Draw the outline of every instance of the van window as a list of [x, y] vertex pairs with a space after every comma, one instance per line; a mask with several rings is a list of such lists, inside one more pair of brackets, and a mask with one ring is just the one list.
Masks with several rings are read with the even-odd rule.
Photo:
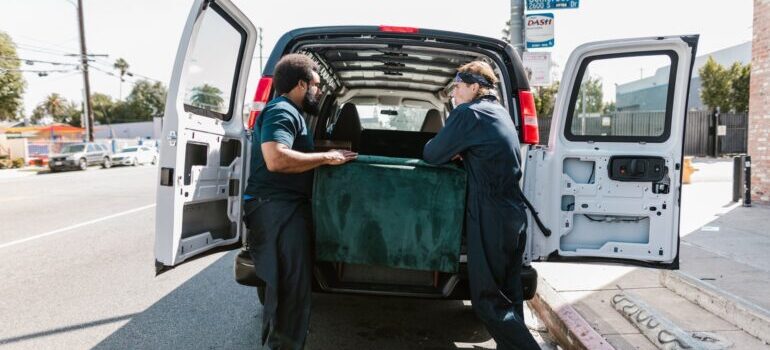
[[240, 64], [241, 53], [245, 44], [245, 35], [241, 28], [231, 23], [221, 14], [222, 10], [212, 3], [209, 9], [202, 14], [203, 17], [199, 24], [199, 31], [185, 65], [183, 96], [185, 111], [205, 116], [226, 120], [230, 120], [234, 103], [235, 84]]
[[420, 131], [422, 124], [429, 109], [420, 107], [389, 106], [377, 105], [356, 105], [363, 130], [364, 129], [394, 130], [407, 131]]
[[667, 51], [598, 56], [584, 61], [580, 68], [577, 78], [578, 83], [573, 88], [568, 112], [565, 135], [570, 141], [580, 141], [633, 142], [637, 141], [654, 142], [663, 142], [668, 139], [671, 121], [671, 113], [677, 57], [675, 53]]

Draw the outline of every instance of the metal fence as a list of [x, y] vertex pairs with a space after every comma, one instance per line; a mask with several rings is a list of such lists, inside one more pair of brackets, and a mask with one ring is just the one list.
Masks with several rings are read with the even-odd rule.
[[[689, 156], [716, 156], [728, 154], [741, 154], [747, 152], [748, 132], [748, 113], [723, 113], [717, 117], [712, 113], [707, 111], [690, 111], [687, 115], [686, 123], [684, 153]], [[584, 118], [571, 126], [572, 132], [576, 134], [603, 135], [653, 135], [662, 133], [664, 125], [664, 117], [662, 112], [617, 112], [612, 115], [609, 123], [600, 116]], [[547, 145], [552, 121], [550, 116], [538, 117], [540, 144]], [[725, 130], [725, 136], [717, 136], [718, 125], [723, 125]], [[714, 142], [717, 142], [718, 152], [715, 152]]]

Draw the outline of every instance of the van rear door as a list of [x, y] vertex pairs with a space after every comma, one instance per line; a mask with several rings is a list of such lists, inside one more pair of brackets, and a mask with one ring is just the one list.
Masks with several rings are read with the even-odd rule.
[[160, 150], [160, 162], [157, 192], [155, 253], [157, 273], [214, 248], [229, 248], [240, 243], [241, 230], [241, 196], [244, 180], [245, 131], [243, 121], [243, 102], [249, 68], [255, 45], [256, 28], [229, 0], [196, 0], [193, 4], [181, 38], [166, 101]]
[[543, 233], [534, 223], [529, 226], [529, 246], [527, 259], [533, 261], [560, 260], [607, 260], [665, 268], [678, 268], [681, 182], [684, 133], [690, 77], [698, 36], [674, 36], [597, 42], [579, 46], [568, 61], [558, 94], [547, 148], [534, 148], [527, 153], [524, 192], [540, 212], [541, 219], [550, 232]]

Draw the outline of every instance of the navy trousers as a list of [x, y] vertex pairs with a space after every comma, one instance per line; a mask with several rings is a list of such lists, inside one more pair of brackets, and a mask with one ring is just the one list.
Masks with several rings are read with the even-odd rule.
[[309, 203], [301, 201], [288, 201], [255, 199], [246, 203], [246, 220], [249, 231], [247, 242], [257, 276], [265, 282], [263, 305], [262, 341], [265, 348], [274, 350], [295, 349], [303, 349], [309, 327], [311, 306], [312, 260], [312, 223]]
[[486, 194], [469, 193], [466, 220], [466, 228], [468, 251], [468, 271], [472, 305], [475, 312], [482, 321], [498, 345], [498, 349], [539, 349], [538, 345], [525, 325], [523, 311], [523, 287], [521, 279], [522, 261], [526, 238], [526, 215], [518, 199]]

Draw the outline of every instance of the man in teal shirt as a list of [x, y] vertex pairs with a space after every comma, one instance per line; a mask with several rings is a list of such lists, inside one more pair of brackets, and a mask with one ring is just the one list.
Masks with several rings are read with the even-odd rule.
[[273, 79], [277, 97], [270, 101], [257, 119], [253, 132], [250, 173], [244, 197], [246, 221], [248, 229], [247, 244], [258, 277], [265, 282], [264, 296], [260, 295], [263, 305], [262, 344], [269, 349], [303, 349], [309, 325], [312, 276], [312, 221], [309, 202], [312, 188], [313, 169], [323, 165], [340, 165], [356, 158], [357, 153], [337, 150], [313, 154], [313, 137], [300, 111], [317, 115], [321, 88], [317, 66], [309, 57], [299, 54], [290, 54], [282, 58], [276, 66]]

